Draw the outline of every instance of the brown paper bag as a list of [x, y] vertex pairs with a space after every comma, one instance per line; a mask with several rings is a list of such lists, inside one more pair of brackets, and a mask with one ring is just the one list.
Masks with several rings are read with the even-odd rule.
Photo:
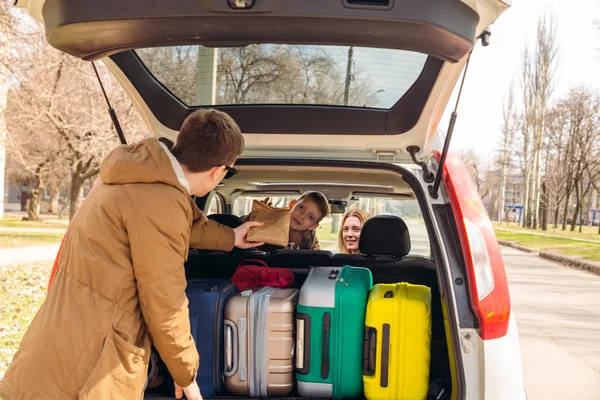
[[254, 227], [250, 229], [246, 239], [251, 242], [262, 242], [268, 244], [286, 247], [289, 241], [290, 217], [290, 208], [275, 208], [254, 199], [251, 212], [247, 221], [257, 221], [265, 223], [262, 227]]

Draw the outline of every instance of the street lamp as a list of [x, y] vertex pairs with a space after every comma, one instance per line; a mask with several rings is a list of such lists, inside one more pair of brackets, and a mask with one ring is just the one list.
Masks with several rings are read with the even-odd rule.
[[[385, 88], [382, 88], [378, 90], [373, 94], [366, 99], [370, 99], [372, 97], [376, 97], [377, 95], [377, 94], [385, 92]], [[366, 103], [367, 102], [363, 103], [363, 107], [366, 107]]]

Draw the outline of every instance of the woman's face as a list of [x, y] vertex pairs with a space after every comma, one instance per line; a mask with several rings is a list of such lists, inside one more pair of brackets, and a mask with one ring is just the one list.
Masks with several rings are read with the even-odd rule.
[[355, 253], [359, 251], [358, 247], [361, 230], [361, 225], [360, 221], [357, 217], [351, 216], [346, 219], [343, 226], [342, 237], [345, 246], [351, 253]]

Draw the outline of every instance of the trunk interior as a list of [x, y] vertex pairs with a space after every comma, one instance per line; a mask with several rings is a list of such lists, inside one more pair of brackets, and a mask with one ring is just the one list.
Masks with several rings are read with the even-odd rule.
[[[186, 279], [203, 278], [215, 278], [230, 279], [240, 261], [246, 259], [262, 259], [272, 267], [286, 267], [291, 269], [295, 276], [294, 287], [300, 288], [312, 266], [337, 266], [350, 265], [370, 268], [373, 275], [373, 283], [387, 283], [406, 282], [425, 285], [431, 288], [432, 296], [432, 332], [430, 382], [441, 380], [451, 382], [450, 365], [442, 307], [434, 262], [425, 257], [407, 256], [400, 260], [375, 258], [367, 259], [359, 255], [344, 255], [340, 254], [333, 256], [328, 251], [314, 251], [282, 250], [271, 253], [236, 250], [230, 253], [191, 250], [186, 267]], [[152, 399], [172, 399], [172, 381], [167, 380], [161, 387], [152, 391], [147, 391], [145, 398]], [[294, 389], [287, 397], [272, 397], [276, 399], [302, 399]], [[222, 395], [210, 398], [227, 399], [241, 399], [246, 397]]]

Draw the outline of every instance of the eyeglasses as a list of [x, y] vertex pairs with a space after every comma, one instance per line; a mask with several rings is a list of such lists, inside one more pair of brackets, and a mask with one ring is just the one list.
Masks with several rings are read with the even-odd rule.
[[224, 165], [225, 168], [227, 172], [224, 178], [225, 179], [229, 179], [237, 174], [238, 170], [233, 167], [229, 167], [231, 166]]

